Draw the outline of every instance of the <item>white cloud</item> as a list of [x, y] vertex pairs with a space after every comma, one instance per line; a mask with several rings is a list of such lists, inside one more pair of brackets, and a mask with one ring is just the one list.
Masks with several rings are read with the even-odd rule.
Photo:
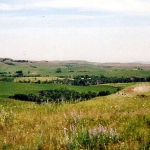
[[150, 3], [149, 1], [137, 0], [91, 0], [93, 1], [89, 0], [57, 0], [47, 1], [47, 0], [40, 2], [42, 1], [35, 1], [31, 0], [33, 1], [29, 1], [16, 4], [8, 4], [0, 3], [0, 10], [4, 10], [9, 11], [13, 10], [30, 9], [43, 8], [41, 9], [52, 8], [77, 8], [81, 10], [95, 10], [112, 11], [126, 12], [139, 13], [149, 13], [150, 15]]

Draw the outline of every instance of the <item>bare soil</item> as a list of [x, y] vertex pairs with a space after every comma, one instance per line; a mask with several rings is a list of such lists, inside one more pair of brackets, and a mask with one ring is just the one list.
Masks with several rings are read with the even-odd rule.
[[140, 84], [132, 88], [127, 89], [125, 92], [128, 93], [130, 93], [137, 92], [135, 93], [139, 92], [141, 93], [145, 92], [149, 92], [150, 90], [150, 85], [148, 84]]

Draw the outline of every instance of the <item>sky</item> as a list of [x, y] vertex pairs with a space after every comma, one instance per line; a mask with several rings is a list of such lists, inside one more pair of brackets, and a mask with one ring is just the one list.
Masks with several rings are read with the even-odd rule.
[[6, 58], [30, 60], [46, 60], [50, 61], [57, 60], [84, 60], [92, 62], [123, 62], [150, 61], [150, 0], [0, 0], [0, 58]]

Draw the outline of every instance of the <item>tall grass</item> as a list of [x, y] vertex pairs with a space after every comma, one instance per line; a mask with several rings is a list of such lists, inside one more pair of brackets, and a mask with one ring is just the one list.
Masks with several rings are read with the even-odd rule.
[[[142, 150], [146, 150], [150, 149], [150, 100], [149, 96], [142, 98], [135, 95], [123, 95], [116, 94], [104, 97], [100, 97], [87, 101], [82, 102], [75, 104], [70, 104], [64, 103], [60, 104], [50, 103], [46, 104], [38, 105], [34, 103], [11, 100], [6, 98], [0, 98], [0, 149], [7, 150], [43, 150], [55, 150], [60, 149], [64, 150], [89, 149], [97, 150], [98, 149], [107, 149], [116, 150], [121, 149]], [[145, 93], [148, 95], [150, 93]]]

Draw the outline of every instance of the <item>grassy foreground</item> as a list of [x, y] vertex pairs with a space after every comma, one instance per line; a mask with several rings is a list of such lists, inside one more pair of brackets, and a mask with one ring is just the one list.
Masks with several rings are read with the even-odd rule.
[[11, 100], [6, 98], [0, 98], [0, 149], [7, 150], [61, 150], [70, 150], [83, 149], [92, 150], [102, 149], [119, 150], [117, 149], [126, 150], [146, 150], [150, 149], [150, 101], [149, 92], [141, 93], [137, 92], [121, 94], [125, 92], [120, 92], [115, 94], [104, 97], [98, 97], [91, 100], [82, 102], [75, 104], [69, 104], [65, 103], [61, 104], [53, 104], [53, 103], [38, 105], [34, 103]]

